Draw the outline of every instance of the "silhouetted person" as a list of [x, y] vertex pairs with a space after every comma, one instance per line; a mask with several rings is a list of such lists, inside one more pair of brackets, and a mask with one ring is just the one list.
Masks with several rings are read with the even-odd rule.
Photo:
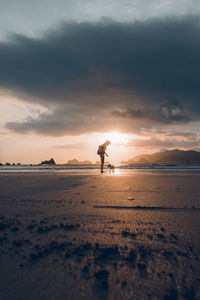
[[97, 154], [100, 155], [101, 161], [101, 173], [104, 173], [103, 169], [104, 165], [105, 155], [108, 156], [107, 152], [106, 154], [106, 150], [107, 146], [111, 143], [110, 142], [108, 139], [104, 144], [100, 145], [98, 149]]

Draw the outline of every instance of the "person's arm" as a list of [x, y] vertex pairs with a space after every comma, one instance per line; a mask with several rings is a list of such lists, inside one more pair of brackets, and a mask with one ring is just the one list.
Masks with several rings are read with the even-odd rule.
[[108, 158], [108, 155], [105, 151], [105, 153]]

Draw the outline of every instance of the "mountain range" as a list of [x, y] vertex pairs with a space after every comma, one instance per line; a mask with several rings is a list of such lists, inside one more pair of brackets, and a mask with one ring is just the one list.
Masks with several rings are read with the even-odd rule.
[[144, 154], [136, 156], [131, 159], [127, 161], [122, 161], [121, 164], [131, 165], [134, 164], [185, 164], [200, 164], [200, 152], [192, 150], [187, 151], [176, 149], [172, 150], [159, 152], [152, 154]]
[[80, 161], [76, 159], [71, 159], [73, 160], [69, 160], [67, 163], [67, 165], [92, 165], [93, 163], [92, 162], [88, 160], [82, 161]]

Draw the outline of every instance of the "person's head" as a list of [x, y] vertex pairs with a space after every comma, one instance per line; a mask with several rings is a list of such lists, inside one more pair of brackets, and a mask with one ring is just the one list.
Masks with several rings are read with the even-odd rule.
[[111, 143], [108, 139], [105, 143], [105, 145], [110, 145]]

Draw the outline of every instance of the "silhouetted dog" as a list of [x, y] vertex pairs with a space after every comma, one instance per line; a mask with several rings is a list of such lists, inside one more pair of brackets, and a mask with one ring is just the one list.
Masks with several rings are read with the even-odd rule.
[[115, 166], [110, 164], [107, 165], [107, 166], [110, 170], [110, 172], [114, 173], [115, 169]]

